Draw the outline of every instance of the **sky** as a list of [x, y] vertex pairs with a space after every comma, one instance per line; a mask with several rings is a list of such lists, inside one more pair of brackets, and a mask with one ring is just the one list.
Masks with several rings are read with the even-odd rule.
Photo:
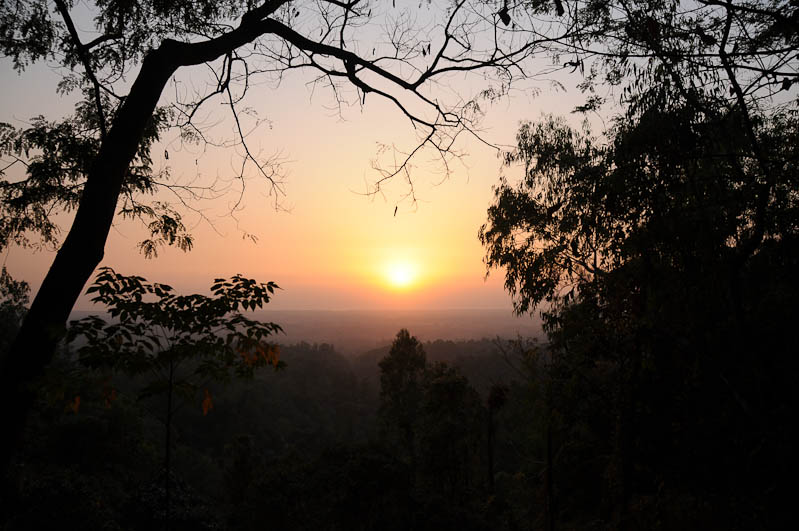
[[[192, 204], [206, 218], [184, 209], [184, 219], [196, 242], [189, 253], [170, 248], [162, 249], [156, 259], [144, 259], [136, 245], [146, 234], [141, 223], [117, 220], [110, 233], [102, 266], [174, 286], [180, 292], [206, 292], [213, 279], [238, 273], [263, 281], [275, 281], [281, 288], [269, 308], [330, 310], [498, 308], [512, 310], [500, 270], [485, 278], [484, 251], [477, 237], [501, 170], [496, 150], [474, 139], [466, 139], [457, 147], [466, 154], [451, 166], [454, 171], [447, 179], [429, 155], [416, 159], [411, 175], [416, 201], [406, 198], [409, 188], [405, 180], [396, 177], [378, 194], [364, 194], [379, 176], [371, 165], [383, 144], [405, 150], [414, 146], [414, 129], [394, 106], [376, 97], [336, 111], [331, 93], [310, 88], [307, 75], [298, 72], [288, 76], [278, 88], [266, 83], [252, 87], [244, 104], [258, 113], [262, 123], [247, 136], [251, 151], [282, 160], [283, 194], [275, 200], [264, 180], [251, 172], [240, 204], [233, 215], [230, 207], [238, 201], [238, 181], [232, 179], [241, 160], [241, 149], [182, 144], [176, 133], [169, 132], [153, 151], [155, 169], [169, 171], [171, 183], [227, 186], [229, 191], [212, 200]], [[544, 80], [530, 82], [486, 110], [482, 136], [490, 142], [507, 147], [513, 143], [520, 120], [539, 118], [544, 112], [565, 115], [581, 100], [573, 82], [566, 92], [554, 89]], [[17, 75], [6, 62], [2, 68], [4, 96], [0, 100], [0, 120], [20, 126], [37, 113], [56, 119], [70, 110], [71, 100], [55, 95], [57, 76], [43, 65]], [[28, 281], [35, 292], [54, 257], [54, 249], [35, 252], [13, 248], [2, 258], [11, 275]], [[223, 142], [236, 136], [227, 110], [217, 101], [211, 101], [203, 118], [211, 136]], [[168, 87], [162, 100], [167, 102], [173, 93], [202, 86], [205, 75], [200, 67], [180, 73], [179, 84]], [[484, 89], [480, 80], [449, 79], [454, 90], [469, 93]], [[92, 309], [88, 298], [81, 297], [75, 309]], [[66, 234], [70, 216], [60, 216]], [[167, 192], [155, 199], [175, 201]], [[256, 122], [245, 117], [247, 129]]]

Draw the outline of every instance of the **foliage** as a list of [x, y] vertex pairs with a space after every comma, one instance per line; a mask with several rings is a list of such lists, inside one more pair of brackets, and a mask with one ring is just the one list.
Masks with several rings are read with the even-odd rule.
[[[35, 249], [59, 247], [61, 230], [53, 216], [54, 212], [72, 212], [78, 207], [87, 178], [100, 147], [100, 127], [91, 105], [82, 99], [77, 104], [74, 114], [59, 121], [51, 121], [40, 115], [32, 118], [26, 127], [15, 127], [8, 123], [0, 123], [0, 156], [11, 161], [0, 170], [3, 181], [0, 187], [0, 203], [3, 207], [0, 217], [0, 249], [5, 249], [14, 244]], [[159, 231], [153, 231], [153, 235], [162, 234], [159, 244], [168, 243], [184, 250], [190, 250], [192, 240], [176, 211], [167, 204], [156, 201], [150, 205], [141, 202], [141, 197], [154, 194], [157, 190], [156, 180], [166, 176], [154, 173], [151, 148], [171, 122], [171, 112], [164, 107], [155, 111], [144, 129], [133, 159], [126, 171], [121, 192], [125, 200], [119, 213], [124, 217], [136, 217], [158, 225]], [[142, 250], [148, 258], [154, 255], [150, 245]], [[107, 97], [103, 105], [110, 106]]]
[[[581, 88], [588, 93], [582, 110], [589, 112], [599, 109], [610, 99], [616, 98], [632, 112], [641, 112], [657, 106], [665, 90], [698, 107], [703, 107], [710, 102], [721, 103], [728, 109], [767, 108], [778, 100], [789, 104], [799, 76], [795, 56], [798, 47], [799, 7], [791, 0], [745, 0], [734, 2], [707, 0], [692, 2], [678, 0], [606, 1], [565, 0], [565, 12], [554, 22], [555, 27], [570, 29], [555, 36], [546, 46], [555, 63], [582, 76]], [[530, 14], [542, 17], [553, 9], [551, 2], [522, 2], [510, 10], [515, 19]], [[546, 35], [547, 27], [541, 23], [540, 31]]]
[[29, 287], [26, 282], [14, 280], [8, 273], [4, 266], [0, 274], [0, 357], [5, 356], [6, 350], [12, 337], [15, 335], [25, 313], [28, 301]]
[[[240, 436], [251, 435], [254, 444], [253, 451], [264, 460], [275, 460], [292, 451], [302, 455], [315, 455], [335, 444], [363, 444], [375, 438], [378, 387], [368, 386], [361, 381], [367, 370], [355, 372], [347, 359], [329, 345], [300, 344], [280, 346], [280, 359], [286, 363], [289, 369], [273, 374], [262, 372], [250, 380], [238, 380], [232, 385], [216, 389], [213, 395], [214, 414], [203, 417], [200, 408], [192, 407], [182, 411], [180, 417], [175, 419], [175, 426], [180, 438], [201, 449], [203, 453], [218, 454]], [[376, 362], [368, 371], [370, 377], [378, 375]], [[212, 495], [218, 495], [216, 485]], [[185, 477], [189, 472], [182, 470]]]
[[238, 500], [238, 509], [233, 515], [232, 523], [239, 529], [261, 529], [266, 521], [281, 529], [344, 529], [365, 530], [378, 529], [397, 530], [413, 528], [424, 522], [410, 490], [407, 466], [384, 448], [372, 445], [346, 447], [334, 446], [318, 455], [293, 455], [273, 462], [259, 473], [254, 488], [250, 489], [244, 499]]
[[[514, 307], [517, 313], [525, 313], [540, 302], [554, 300], [561, 289], [593, 274], [601, 265], [592, 263], [594, 255], [599, 260], [613, 261], [597, 238], [596, 226], [603, 226], [598, 218], [605, 213], [592, 208], [591, 199], [602, 194], [595, 189], [603, 169], [599, 151], [590, 137], [581, 136], [566, 126], [563, 120], [550, 119], [537, 124], [523, 123], [517, 137], [519, 149], [506, 155], [506, 165], [522, 161], [525, 166], [525, 178], [514, 188], [504, 178], [495, 189], [495, 204], [489, 208], [489, 222], [480, 229], [480, 239], [488, 249], [486, 260], [487, 267], [505, 267], [507, 271], [505, 286], [514, 297]], [[614, 231], [614, 227], [601, 227], [608, 234]]]
[[478, 394], [458, 369], [439, 362], [426, 369], [424, 380], [424, 393], [423, 406], [419, 415], [419, 443], [424, 480], [432, 498], [439, 498], [447, 503], [455, 505], [464, 504], [469, 500], [478, 486], [484, 486], [485, 480], [483, 449], [485, 422], [485, 413]]
[[171, 477], [169, 481], [172, 502], [166, 511], [162, 502], [165, 496], [164, 478], [159, 478], [151, 482], [140, 484], [127, 501], [125, 517], [129, 525], [135, 529], [152, 529], [162, 525], [165, 520], [169, 518], [169, 529], [190, 529], [200, 531], [215, 531], [222, 529], [215, 519], [214, 506], [206, 500], [199, 496], [189, 485], [177, 478]]
[[[287, 529], [439, 529], [458, 525], [466, 529], [519, 529], [493, 518], [502, 513], [507, 481], [501, 480], [492, 499], [484, 489], [483, 448], [476, 445], [484, 438], [485, 424], [470, 385], [456, 367], [459, 358], [471, 363], [473, 374], [498, 374], [506, 365], [495, 353], [492, 342], [428, 342], [436, 359], [448, 360], [439, 373], [430, 366], [423, 382], [437, 380], [435, 392], [425, 392], [418, 422], [419, 452], [417, 485], [413, 485], [407, 456], [377, 437], [378, 387], [365, 384], [379, 381], [380, 372], [376, 358], [368, 365], [357, 365], [328, 345], [281, 345], [280, 358], [291, 369], [272, 374], [259, 370], [252, 379], [234, 379], [229, 385], [212, 387], [214, 410], [206, 417], [195, 401], [174, 416], [170, 522], [172, 527], [260, 529], [266, 526]], [[73, 527], [100, 527], [142, 530], [162, 526], [164, 518], [163, 415], [159, 400], [135, 400], [146, 375], [130, 379], [106, 370], [91, 370], [79, 363], [77, 353], [61, 351], [38, 386], [41, 391], [19, 458], [21, 491], [7, 522], [21, 529], [67, 521]], [[514, 389], [508, 395], [508, 405], [497, 412], [497, 477], [516, 478], [521, 425], [511, 424], [504, 411], [524, 407]], [[534, 495], [512, 500], [518, 513], [540, 510]], [[448, 453], [449, 447], [474, 449], [468, 456]], [[450, 478], [469, 478], [450, 491]], [[76, 395], [82, 398], [77, 412], [70, 407]]]
[[414, 491], [425, 500], [424, 512], [428, 514], [429, 526], [450, 525], [462, 519], [463, 525], [481, 527], [483, 523], [471, 504], [485, 492], [486, 484], [485, 449], [486, 414], [479, 395], [457, 368], [440, 361], [429, 366], [422, 344], [406, 330], [402, 329], [398, 333], [389, 353], [379, 364], [381, 380], [379, 418], [385, 433], [389, 435], [386, 441], [408, 465]]
[[[549, 337], [551, 362], [543, 377], [530, 377], [546, 386], [541, 404], [551, 412], [551, 446], [557, 458], [544, 469], [556, 486], [546, 491], [558, 501], [554, 520], [582, 525], [598, 521], [610, 526], [679, 528], [703, 526], [708, 522], [733, 528], [781, 526], [789, 518], [784, 501], [762, 493], [764, 484], [779, 491], [787, 479], [777, 463], [789, 461], [790, 437], [780, 430], [782, 405], [798, 403], [796, 393], [783, 375], [795, 370], [795, 360], [785, 355], [793, 341], [787, 318], [799, 303], [799, 287], [790, 272], [799, 262], [797, 214], [799, 123], [795, 99], [790, 96], [796, 71], [794, 34], [780, 29], [794, 23], [795, 8], [779, 2], [764, 5], [703, 2], [692, 12], [681, 2], [650, 2], [604, 11], [605, 34], [594, 33], [594, 43], [605, 46], [604, 72], [621, 85], [622, 111], [599, 138], [586, 127], [577, 132], [562, 119], [548, 118], [521, 126], [516, 148], [505, 156], [506, 166], [522, 165], [524, 176], [517, 182], [502, 178], [479, 236], [486, 249], [486, 268], [504, 268], [506, 285], [519, 314], [541, 309]], [[585, 89], [594, 89], [597, 69], [586, 75]], [[744, 498], [749, 508], [745, 514], [736, 508]], [[602, 500], [591, 494], [598, 488], [607, 494]], [[615, 40], [622, 30], [628, 38]]]
[[[77, 528], [132, 529], [127, 519], [126, 505], [131, 493], [137, 489], [139, 482], [148, 480], [159, 460], [149, 440], [147, 425], [149, 420], [140, 406], [123, 392], [117, 394], [106, 371], [91, 371], [80, 365], [68, 351], [62, 349], [36, 384], [40, 392], [26, 432], [25, 444], [18, 457], [17, 478], [20, 484], [11, 508], [6, 507], [4, 525], [9, 529], [54, 528], [62, 527]], [[80, 398], [80, 407], [73, 408], [76, 396]]]
[[[156, 375], [138, 393], [139, 399], [166, 394], [164, 491], [164, 512], [158, 517], [169, 524], [174, 521], [194, 520], [196, 503], [188, 503], [183, 489], [174, 490], [172, 477], [173, 416], [176, 410], [173, 394], [177, 393], [190, 400], [201, 387], [204, 395], [201, 406], [204, 417], [214, 406], [208, 386], [211, 381], [228, 381], [232, 376], [252, 378], [255, 369], [269, 365], [277, 370], [285, 365], [278, 358], [278, 347], [265, 342], [267, 337], [282, 330], [279, 325], [254, 321], [243, 316], [238, 310], [254, 310], [263, 306], [278, 287], [275, 283], [263, 284], [237, 275], [228, 280], [217, 278], [211, 288], [212, 297], [197, 294], [185, 296], [175, 295], [171, 287], [163, 284], [149, 284], [142, 277], [121, 275], [108, 268], [101, 268], [94, 283], [86, 292], [96, 294], [92, 300], [108, 307], [111, 317], [118, 321], [109, 324], [99, 317], [93, 316], [73, 322], [68, 334], [68, 341], [84, 338], [86, 343], [77, 349], [78, 361], [87, 368], [121, 371], [131, 376]], [[81, 397], [77, 396], [74, 411], [78, 408]]]
[[142, 391], [142, 397], [164, 392], [168, 384], [165, 374], [174, 370], [184, 363], [191, 364], [191, 377], [175, 381], [176, 390], [192, 396], [207, 381], [227, 381], [233, 376], [251, 378], [256, 368], [269, 366], [279, 369], [285, 365], [279, 360], [277, 347], [266, 343], [266, 338], [282, 329], [279, 325], [255, 321], [238, 313], [239, 309], [250, 310], [263, 307], [278, 286], [271, 282], [264, 284], [237, 275], [228, 280], [217, 278], [211, 288], [212, 297], [197, 294], [184, 296], [174, 294], [170, 285], [147, 283], [142, 277], [121, 275], [107, 267], [101, 269], [87, 293], [94, 293], [93, 302], [104, 304], [115, 321], [108, 323], [100, 317], [92, 316], [71, 323], [68, 335], [70, 343], [82, 338], [87, 342], [77, 349], [78, 359], [85, 366], [93, 369], [106, 368], [120, 371], [130, 375], [146, 374], [152, 371], [162, 374]]
[[[5, 2], [0, 9], [0, 51], [20, 74], [38, 62], [58, 63], [61, 80], [55, 88], [60, 95], [74, 93], [79, 97], [73, 115], [57, 120], [39, 114], [22, 127], [0, 122], [0, 155], [6, 163], [1, 168], [0, 204], [5, 206], [0, 222], [0, 250], [11, 244], [58, 247], [60, 230], [53, 213], [76, 209], [103, 147], [126, 159], [118, 215], [139, 218], [161, 239], [141, 242], [138, 248], [148, 257], [155, 256], [158, 245], [170, 244], [187, 251], [193, 245], [176, 206], [222, 196], [222, 191], [209, 182], [183, 186], [170, 177], [168, 168], [154, 173], [152, 147], [170, 129], [179, 131], [182, 140], [210, 145], [241, 146], [244, 153], [239, 180], [243, 194], [245, 176], [256, 174], [269, 183], [276, 195], [283, 194], [276, 160], [256, 158], [245, 143], [245, 114], [255, 110], [238, 111], [256, 77], [278, 83], [285, 72], [302, 68], [317, 72], [313, 84], [330, 88], [339, 108], [349, 103], [348, 88], [353, 89], [362, 105], [367, 94], [388, 99], [425, 132], [415, 152], [427, 146], [445, 159], [454, 153], [452, 144], [462, 129], [471, 130], [479, 113], [478, 100], [448, 105], [418, 90], [426, 82], [455, 72], [492, 71], [510, 83], [510, 69], [532, 51], [519, 34], [503, 33], [501, 41], [461, 43], [458, 38], [466, 28], [492, 28], [495, 21], [490, 7], [475, 1], [472, 12], [461, 2], [447, 8], [425, 7], [446, 29], [437, 50], [402, 8], [371, 2], [244, 1], [156, 2], [101, 0], [78, 6], [72, 0]], [[161, 106], [141, 110], [144, 121], [132, 140], [136, 149], [119, 150], [119, 135], [110, 134], [123, 118], [127, 90], [133, 95], [155, 89], [159, 94], [168, 80], [146, 80], [144, 60], [167, 55], [172, 70], [204, 63], [213, 70], [214, 83], [196, 94], [177, 96]], [[199, 122], [200, 108], [213, 99], [221, 99], [233, 114], [238, 133], [235, 139], [216, 140]], [[179, 197], [173, 206], [146, 196], [168, 189]], [[410, 155], [400, 166], [383, 169], [381, 182], [409, 168]], [[385, 39], [366, 40], [366, 27], [386, 33]], [[129, 82], [134, 70], [145, 80], [142, 87]], [[91, 21], [87, 31], [76, 22], [78, 15]], [[375, 83], [366, 73], [384, 78], [390, 86]], [[408, 102], [407, 96], [430, 112], [421, 112]], [[369, 48], [373, 53], [356, 53]]]
[[401, 445], [403, 454], [414, 461], [416, 456], [416, 432], [422, 405], [422, 385], [427, 362], [425, 353], [421, 343], [406, 330], [402, 329], [398, 333], [387, 356], [379, 362], [380, 372], [380, 407], [379, 414], [386, 428]]
[[[519, 65], [537, 49], [524, 32], [498, 30], [495, 6], [478, 0], [425, 6], [428, 15], [417, 19], [414, 7], [398, 8], [395, 2], [278, 0], [174, 1], [99, 0], [79, 4], [69, 0], [0, 2], [0, 52], [20, 72], [40, 62], [62, 75], [55, 91], [79, 96], [75, 114], [65, 119], [35, 118], [26, 127], [0, 124], [0, 250], [12, 245], [61, 245], [0, 368], [0, 403], [18, 404], [8, 423], [10, 436], [3, 442], [0, 476], [4, 474], [22, 436], [27, 416], [35, 400], [30, 386], [51, 360], [77, 298], [101, 261], [111, 225], [118, 215], [141, 218], [151, 234], [138, 248], [150, 258], [165, 244], [188, 250], [194, 244], [175, 205], [188, 208], [205, 220], [197, 202], [232, 192], [231, 213], [240, 206], [248, 176], [260, 177], [276, 199], [283, 193], [279, 161], [254, 154], [245, 140], [250, 125], [242, 112], [249, 89], [256, 86], [277, 86], [291, 71], [311, 72], [310, 85], [327, 90], [339, 110], [349, 104], [365, 105], [366, 97], [384, 99], [410, 120], [417, 136], [407, 151], [387, 152], [370, 192], [379, 193], [381, 184], [410, 171], [414, 158], [429, 150], [448, 175], [461, 134], [476, 134], [481, 102], [507, 93], [510, 83], [525, 72]], [[168, 126], [185, 141], [237, 149], [242, 159], [235, 174], [223, 177], [235, 186], [215, 187], [214, 183], [183, 183], [171, 180], [168, 171], [154, 175], [152, 150]], [[220, 142], [210, 137], [200, 118], [214, 99], [230, 111], [235, 138]], [[477, 75], [490, 86], [481, 93], [446, 96], [428, 91], [453, 76]], [[197, 92], [181, 90], [180, 71], [200, 66], [207, 73]], [[61, 243], [55, 213], [75, 209], [69, 232]], [[169, 190], [176, 197], [173, 204], [151, 203], [147, 193]], [[158, 105], [168, 85], [177, 89], [161, 109]]]

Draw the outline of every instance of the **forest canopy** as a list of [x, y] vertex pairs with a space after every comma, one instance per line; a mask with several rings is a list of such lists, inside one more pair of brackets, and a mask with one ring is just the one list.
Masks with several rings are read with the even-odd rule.
[[[799, 104], [797, 97], [797, 5], [789, 2], [618, 2], [597, 8], [594, 42], [604, 50], [592, 64], [584, 88], [593, 92], [602, 76], [619, 90], [621, 108], [604, 131], [594, 134], [587, 125], [578, 130], [555, 116], [521, 124], [515, 149], [505, 153], [505, 165], [523, 167], [521, 180], [501, 179], [480, 234], [488, 270], [501, 267], [517, 313], [541, 311], [550, 341], [546, 404], [555, 452], [563, 451], [560, 476], [582, 473], [582, 484], [603, 485], [609, 497], [588, 503], [554, 485], [549, 492], [572, 517], [601, 518], [617, 528], [700, 527], [704, 521], [730, 528], [772, 528], [789, 521], [788, 500], [781, 496], [792, 477], [784, 466], [795, 461], [782, 416], [797, 406], [797, 392], [786, 376], [797, 370], [791, 320], [799, 302], [799, 285], [793, 272], [799, 264]], [[577, 403], [583, 395], [598, 398], [592, 405]], [[599, 453], [589, 471], [580, 464]], [[600, 99], [580, 111], [598, 110]]]

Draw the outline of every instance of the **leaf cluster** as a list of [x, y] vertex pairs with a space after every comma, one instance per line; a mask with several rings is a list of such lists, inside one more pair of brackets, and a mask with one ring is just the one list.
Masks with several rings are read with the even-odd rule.
[[[505, 268], [506, 289], [513, 295], [516, 312], [524, 314], [543, 302], [567, 301], [581, 291], [589, 292], [615, 272], [625, 271], [632, 263], [659, 263], [682, 271], [698, 260], [707, 268], [745, 260], [761, 230], [764, 239], [779, 239], [795, 235], [797, 122], [793, 114], [782, 114], [756, 122], [757, 133], [773, 164], [769, 178], [756, 160], [755, 147], [743, 133], [742, 114], [733, 112], [710, 119], [691, 105], [650, 108], [636, 119], [619, 118], [609, 133], [610, 142], [601, 143], [588, 132], [577, 132], [560, 119], [548, 117], [537, 123], [523, 123], [517, 137], [518, 147], [506, 155], [506, 165], [524, 165], [524, 177], [514, 184], [501, 179], [479, 236], [486, 249], [486, 268]], [[759, 207], [765, 179], [771, 179], [772, 190], [767, 206]]]
[[[550, 523], [575, 519], [576, 529], [602, 522], [613, 528], [695, 528], [707, 516], [727, 527], [771, 526], [791, 519], [786, 505], [763, 493], [762, 485], [781, 490], [780, 464], [790, 460], [791, 438], [780, 432], [782, 404], [795, 403], [797, 395], [782, 374], [795, 372], [795, 357], [786, 355], [794, 341], [788, 316], [797, 306], [796, 268], [799, 237], [797, 230], [799, 115], [792, 91], [797, 72], [795, 33], [783, 32], [797, 21], [795, 2], [575, 2], [597, 17], [583, 19], [595, 32], [574, 46], [575, 62], [594, 58], [582, 86], [595, 98], [603, 74], [609, 95], [619, 87], [621, 110], [600, 137], [551, 117], [521, 125], [516, 148], [504, 156], [506, 165], [523, 169], [520, 180], [501, 179], [479, 236], [486, 249], [486, 269], [504, 269], [506, 285], [518, 314], [541, 310], [548, 338], [541, 405], [546, 413], [544, 455], [547, 460], [547, 496], [558, 498], [559, 511], [548, 516]], [[739, 500], [747, 499], [747, 514], [734, 513]], [[598, 99], [590, 100], [583, 111], [596, 111]], [[750, 460], [746, 470], [735, 468], [740, 460]]]
[[178, 389], [190, 395], [209, 381], [227, 381], [232, 377], [252, 377], [256, 369], [267, 366], [279, 369], [285, 365], [280, 361], [278, 347], [267, 342], [268, 337], [282, 331], [280, 325], [257, 321], [243, 316], [238, 310], [253, 310], [268, 302], [278, 286], [273, 281], [265, 284], [237, 275], [228, 280], [217, 279], [211, 289], [213, 295], [176, 295], [172, 287], [164, 284], [146, 282], [142, 277], [120, 275], [109, 267], [100, 269], [95, 281], [86, 292], [94, 295], [93, 302], [105, 305], [113, 320], [109, 322], [97, 316], [92, 316], [70, 323], [67, 338], [69, 342], [85, 342], [77, 350], [79, 363], [91, 368], [104, 368], [123, 372], [129, 375], [155, 374], [160, 375], [143, 393], [157, 394], [166, 390], [169, 383], [163, 375], [186, 364], [189, 375], [177, 382]]
[[[15, 127], [7, 123], [0, 123], [0, 157], [10, 161], [0, 171], [0, 250], [12, 243], [27, 247], [58, 246], [60, 228], [54, 217], [54, 213], [74, 211], [79, 204], [86, 181], [100, 147], [99, 118], [92, 105], [83, 100], [78, 103], [74, 114], [60, 121], [50, 121], [41, 116], [34, 117], [26, 127]], [[191, 246], [191, 241], [176, 212], [159, 203], [149, 206], [141, 203], [134, 196], [142, 194], [153, 194], [157, 189], [149, 150], [169, 122], [170, 114], [166, 109], [160, 109], [154, 114], [138, 144], [136, 156], [126, 173], [121, 192], [129, 199], [121, 214], [151, 220], [158, 225], [157, 234], [167, 232], [165, 241], [187, 251]]]
[[402, 437], [406, 439], [405, 443], [412, 444], [412, 426], [416, 421], [421, 405], [423, 380], [427, 364], [427, 360], [423, 345], [405, 329], [401, 329], [398, 333], [388, 355], [379, 362], [381, 396], [380, 415], [391, 424], [395, 424], [402, 433]]
[[[228, 22], [238, 17], [253, 4], [244, 0], [211, 1], [169, 0], [149, 1], [99, 0], [87, 9], [99, 37], [82, 46], [92, 50], [92, 67], [97, 71], [109, 69], [109, 78], [120, 78], [130, 65], [140, 60], [147, 51], [158, 46], [164, 38], [178, 39], [193, 35], [213, 36], [228, 28]], [[0, 13], [0, 52], [13, 59], [15, 69], [20, 70], [41, 59], [59, 58], [69, 69], [81, 63], [80, 55], [83, 51], [69, 36], [66, 25], [59, 17], [56, 9], [46, 0], [3, 2]], [[64, 0], [65, 8], [77, 7], [75, 0]]]
[[8, 345], [16, 333], [19, 326], [27, 310], [30, 289], [28, 283], [24, 281], [14, 280], [3, 266], [0, 275], [0, 359], [5, 356], [5, 352]]
[[488, 211], [489, 222], [481, 227], [478, 237], [487, 249], [485, 261], [488, 268], [506, 267], [506, 288], [513, 296], [516, 313], [525, 313], [544, 300], [552, 301], [562, 287], [591, 275], [601, 265], [592, 261], [593, 252], [602, 249], [602, 261], [612, 260], [605, 237], [602, 243], [596, 230], [599, 226], [606, 237], [619, 229], [602, 221], [610, 221], [602, 210], [594, 207], [603, 194], [597, 185], [609, 163], [602, 158], [602, 150], [589, 135], [583, 135], [567, 126], [564, 120], [550, 117], [538, 123], [523, 123], [517, 135], [518, 148], [505, 155], [505, 165], [524, 164], [525, 175], [515, 187], [504, 178], [495, 189], [495, 199]]
[[464, 500], [475, 486], [473, 471], [481, 468], [482, 431], [485, 411], [478, 394], [460, 370], [441, 361], [429, 364], [423, 345], [404, 328], [398, 333], [387, 356], [379, 362], [381, 384], [379, 414], [384, 433], [412, 467], [419, 467], [419, 477], [428, 496], [431, 500], [451, 502]]

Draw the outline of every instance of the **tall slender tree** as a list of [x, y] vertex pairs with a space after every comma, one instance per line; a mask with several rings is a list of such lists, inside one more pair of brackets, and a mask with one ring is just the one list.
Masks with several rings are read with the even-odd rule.
[[390, 438], [398, 444], [401, 455], [409, 459], [413, 473], [416, 466], [419, 429], [421, 422], [424, 377], [427, 366], [427, 358], [422, 344], [405, 329], [400, 329], [392, 345], [389, 354], [379, 362], [381, 384], [379, 413], [383, 427]]

